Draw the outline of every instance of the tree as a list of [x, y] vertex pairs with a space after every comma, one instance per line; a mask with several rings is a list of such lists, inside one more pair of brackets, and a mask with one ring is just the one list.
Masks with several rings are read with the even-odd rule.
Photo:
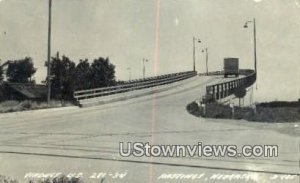
[[115, 84], [115, 66], [109, 62], [109, 58], [103, 59], [105, 58], [100, 57], [100, 58], [94, 60], [90, 67], [91, 81], [91, 88], [95, 88], [100, 87], [110, 86]]
[[65, 56], [63, 56], [61, 60], [59, 57], [52, 58], [51, 63], [50, 61], [51, 67], [51, 86], [52, 96], [57, 99], [72, 100], [73, 98], [74, 87], [75, 79], [75, 63]]
[[80, 61], [76, 67], [75, 72], [75, 78], [76, 76], [75, 85], [75, 89], [78, 90], [82, 89], [86, 89], [90, 88], [91, 84], [90, 64], [89, 65], [88, 59], [84, 59], [86, 60], [80, 60]]
[[52, 96], [57, 99], [72, 100], [73, 98], [73, 94], [75, 90], [89, 89], [94, 88], [115, 85], [115, 66], [109, 62], [109, 60], [107, 57], [106, 59], [102, 58], [95, 59], [91, 65], [89, 64], [88, 59], [82, 60], [75, 66], [75, 63], [65, 56], [62, 57], [62, 59], [58, 56], [52, 58], [50, 63], [51, 65], [51, 86]]
[[32, 60], [32, 58], [28, 57], [26, 57], [26, 58], [18, 60], [12, 61], [8, 64], [6, 75], [8, 79], [8, 81], [18, 83], [26, 83], [33, 82], [31, 79], [31, 78], [34, 74], [36, 72], [36, 68], [35, 70]]
[[3, 72], [4, 74], [2, 66], [0, 64], [0, 83], [3, 81], [4, 77], [3, 76]]

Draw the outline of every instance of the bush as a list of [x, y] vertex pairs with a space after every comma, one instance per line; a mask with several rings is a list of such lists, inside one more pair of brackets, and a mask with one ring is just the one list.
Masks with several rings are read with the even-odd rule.
[[[261, 107], [264, 105], [257, 104], [256, 110], [252, 108], [248, 107], [234, 107], [234, 119], [243, 119], [248, 121], [265, 122], [294, 122], [300, 120], [300, 113], [298, 107], [290, 107], [292, 106], [282, 107], [277, 106], [275, 107]], [[206, 104], [206, 114], [203, 113], [203, 108], [198, 106], [195, 101], [187, 106], [188, 112], [196, 116], [200, 116], [210, 118], [232, 119], [232, 109], [228, 105], [213, 103]]]
[[43, 102], [29, 101], [28, 100], [24, 101], [17, 101], [11, 100], [13, 101], [7, 101], [0, 103], [0, 113], [12, 112], [21, 111], [31, 110], [40, 109], [51, 108], [67, 106], [73, 106], [73, 104], [69, 102], [64, 102], [62, 105], [61, 101], [51, 101], [48, 107], [47, 102]]

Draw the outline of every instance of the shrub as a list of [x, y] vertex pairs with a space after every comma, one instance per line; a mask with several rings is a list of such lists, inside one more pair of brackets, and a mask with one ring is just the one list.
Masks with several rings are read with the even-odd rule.
[[[249, 107], [234, 107], [234, 119], [243, 119], [248, 121], [265, 122], [294, 122], [300, 120], [300, 113], [298, 107], [293, 107], [289, 106], [285, 107], [281, 107], [277, 106], [269, 107], [269, 105], [262, 105], [258, 104], [256, 110]], [[232, 109], [227, 105], [215, 103], [210, 103], [206, 104], [206, 114], [203, 113], [203, 108], [198, 106], [195, 101], [187, 106], [188, 112], [196, 116], [200, 116], [209, 118], [213, 118], [232, 119]]]
[[65, 106], [72, 106], [73, 104], [69, 102], [64, 102], [64, 104], [61, 103], [61, 101], [51, 101], [48, 107], [47, 102], [43, 102], [29, 101], [28, 100], [24, 101], [17, 101], [11, 100], [13, 101], [7, 101], [0, 103], [0, 113], [12, 112], [29, 110], [42, 109], [49, 108], [53, 108]]

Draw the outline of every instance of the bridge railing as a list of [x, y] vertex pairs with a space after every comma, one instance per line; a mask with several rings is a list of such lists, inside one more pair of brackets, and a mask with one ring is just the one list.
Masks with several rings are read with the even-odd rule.
[[207, 72], [203, 73], [200, 73], [197, 75], [202, 76], [206, 76], [219, 75], [223, 75], [224, 73], [224, 71], [213, 71], [206, 73]]
[[245, 89], [248, 87], [249, 87], [255, 83], [256, 79], [256, 73], [252, 70], [240, 70], [240, 74], [242, 75], [246, 75], [245, 77], [236, 79], [231, 81], [220, 83], [212, 85], [208, 85], [206, 88], [206, 94], [204, 98], [203, 97], [203, 102], [207, 103], [216, 101], [223, 98], [227, 97], [234, 94], [238, 89]]
[[74, 94], [74, 98], [78, 101], [83, 99], [87, 99], [97, 97], [105, 96], [135, 90], [153, 87], [156, 86], [163, 85], [167, 84], [186, 79], [192, 77], [196, 75], [196, 72], [192, 71], [187, 71], [189, 72], [183, 72], [164, 75], [153, 77], [151, 77], [139, 80], [136, 80], [124, 83], [119, 85], [107, 87], [98, 88], [85, 90], [75, 91]]

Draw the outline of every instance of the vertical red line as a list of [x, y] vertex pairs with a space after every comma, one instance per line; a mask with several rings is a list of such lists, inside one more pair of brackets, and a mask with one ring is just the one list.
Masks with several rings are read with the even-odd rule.
[[[154, 57], [153, 62], [154, 60], [153, 70], [154, 76], [157, 76], [158, 72], [159, 53], [160, 39], [160, 0], [156, 0], [156, 16], [155, 35], [155, 42]], [[151, 131], [151, 146], [154, 142], [154, 138], [153, 133], [155, 129], [156, 115], [156, 93], [153, 93], [152, 100], [152, 112]], [[148, 182], [151, 183], [153, 182], [153, 165], [151, 164], [149, 166], [149, 175]], [[153, 160], [152, 157], [151, 155], [150, 159], [151, 163]], [[156, 90], [155, 86], [152, 90]]]

